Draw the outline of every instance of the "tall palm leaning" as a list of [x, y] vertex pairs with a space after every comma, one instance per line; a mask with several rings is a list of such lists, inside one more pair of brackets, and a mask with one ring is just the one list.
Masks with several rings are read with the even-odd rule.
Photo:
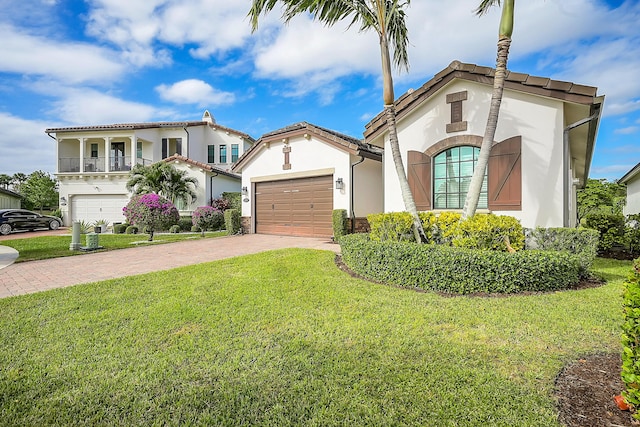
[[426, 238], [408, 182], [399, 147], [396, 124], [396, 114], [391, 62], [391, 50], [393, 54], [393, 61], [398, 69], [408, 69], [408, 56], [407, 51], [408, 37], [404, 8], [410, 4], [410, 0], [253, 0], [249, 15], [251, 19], [253, 31], [257, 29], [259, 16], [272, 10], [278, 2], [283, 5], [283, 20], [288, 23], [294, 16], [303, 13], [310, 13], [317, 20], [329, 26], [347, 18], [351, 19], [350, 26], [358, 23], [362, 32], [372, 30], [378, 33], [382, 64], [384, 110], [388, 128], [390, 146], [406, 210], [411, 213], [414, 219], [414, 233], [417, 242], [425, 242]]
[[168, 163], [161, 161], [148, 166], [144, 166], [140, 164], [136, 164], [131, 171], [130, 177], [126, 184], [126, 188], [136, 194], [156, 193], [165, 197], [174, 203], [178, 200], [182, 200], [186, 204], [197, 196], [194, 190], [198, 183], [196, 178], [187, 176], [186, 172], [178, 170]]
[[[504, 0], [499, 30], [499, 36], [493, 90], [488, 119], [477, 164], [472, 177], [462, 213], [462, 220], [474, 215], [476, 211], [493, 141], [495, 136], [507, 69], [507, 63], [514, 22], [514, 0]], [[501, 0], [482, 0], [476, 11], [477, 15], [481, 16], [488, 12], [489, 8], [496, 4], [501, 6]]]

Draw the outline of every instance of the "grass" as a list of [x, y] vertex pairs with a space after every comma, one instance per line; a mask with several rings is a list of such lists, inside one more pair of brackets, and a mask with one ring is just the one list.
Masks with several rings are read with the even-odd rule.
[[[19, 252], [19, 256], [15, 262], [21, 262], [68, 256], [82, 255], [88, 253], [83, 251], [70, 251], [71, 235], [43, 236], [35, 237], [30, 233], [28, 238], [8, 240], [0, 242], [4, 246], [12, 247]], [[155, 234], [152, 242], [147, 242], [148, 234], [99, 234], [99, 245], [105, 248], [98, 251], [122, 249], [132, 247], [132, 245], [149, 244], [160, 244], [192, 239], [201, 239], [201, 233]], [[220, 232], [205, 232], [205, 238], [216, 237], [226, 235], [225, 231]], [[84, 245], [86, 236], [82, 235], [80, 242], [83, 247]]]
[[291, 248], [171, 270], [0, 300], [0, 425], [223, 425], [314, 426], [349, 425], [508, 426], [559, 426], [553, 396], [554, 379], [563, 365], [590, 353], [620, 352], [621, 290], [631, 262], [597, 260], [596, 269], [610, 281], [606, 286], [584, 290], [499, 298], [444, 297], [374, 284], [348, 276], [335, 267], [332, 253]]

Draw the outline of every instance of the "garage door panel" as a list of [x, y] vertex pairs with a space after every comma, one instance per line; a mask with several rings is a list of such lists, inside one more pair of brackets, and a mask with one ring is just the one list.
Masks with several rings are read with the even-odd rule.
[[308, 236], [327, 237], [332, 235], [331, 219], [333, 207], [333, 199], [332, 176], [326, 176], [259, 183], [256, 184], [255, 201], [256, 233]]
[[125, 218], [122, 212], [122, 208], [128, 203], [128, 197], [124, 195], [76, 195], [71, 198], [71, 221], [82, 221], [90, 223], [100, 220], [106, 220], [111, 223], [116, 222], [123, 222]]

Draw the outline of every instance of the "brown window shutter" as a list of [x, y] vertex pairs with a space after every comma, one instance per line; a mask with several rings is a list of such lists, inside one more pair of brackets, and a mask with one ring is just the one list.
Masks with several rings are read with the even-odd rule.
[[521, 210], [522, 192], [521, 140], [520, 135], [503, 141], [493, 146], [491, 152], [488, 165], [488, 206], [490, 210]]
[[418, 211], [424, 211], [431, 210], [431, 157], [421, 152], [415, 151], [408, 151], [408, 178], [409, 186], [411, 191]]

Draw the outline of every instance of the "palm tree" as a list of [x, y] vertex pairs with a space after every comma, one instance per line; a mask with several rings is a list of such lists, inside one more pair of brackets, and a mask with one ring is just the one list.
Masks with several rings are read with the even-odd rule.
[[25, 182], [26, 182], [28, 178], [26, 174], [18, 172], [18, 173], [13, 174], [11, 183], [13, 191], [17, 193], [21, 193], [21, 185]]
[[410, 0], [253, 0], [249, 15], [251, 19], [253, 31], [257, 29], [259, 16], [272, 10], [279, 1], [284, 6], [283, 19], [287, 23], [296, 15], [306, 12], [329, 27], [346, 18], [351, 20], [350, 26], [358, 23], [362, 32], [372, 30], [376, 32], [379, 38], [382, 65], [383, 87], [383, 99], [392, 156], [398, 177], [402, 195], [406, 210], [413, 215], [416, 242], [425, 242], [426, 238], [408, 182], [398, 142], [391, 61], [391, 51], [393, 55], [393, 61], [398, 69], [408, 69], [408, 56], [407, 52], [408, 34], [405, 19], [405, 7], [410, 4]]
[[12, 177], [6, 174], [0, 174], [0, 187], [5, 188], [3, 189], [8, 189], [9, 185], [11, 184], [12, 178]]
[[161, 161], [148, 166], [137, 164], [132, 168], [129, 180], [127, 181], [126, 188], [134, 194], [156, 193], [165, 197], [174, 203], [180, 199], [186, 204], [197, 196], [194, 190], [197, 186], [198, 182], [196, 178], [187, 176], [187, 172], [178, 170], [168, 163]]
[[[507, 62], [513, 29], [514, 13], [514, 0], [505, 0], [500, 23], [496, 65], [491, 103], [486, 127], [477, 164], [472, 177], [462, 213], [462, 220], [474, 215], [476, 211], [493, 141], [495, 136], [507, 69]], [[482, 0], [476, 11], [477, 16], [481, 16], [488, 12], [489, 8], [494, 5], [501, 6], [501, 0]]]

